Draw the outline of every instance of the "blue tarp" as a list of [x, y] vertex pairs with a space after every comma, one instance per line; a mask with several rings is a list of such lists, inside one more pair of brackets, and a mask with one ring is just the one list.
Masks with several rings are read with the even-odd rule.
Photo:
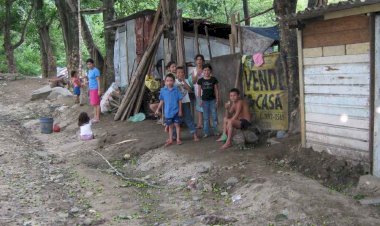
[[244, 26], [244, 28], [256, 33], [263, 36], [274, 40], [277, 41], [280, 39], [279, 35], [278, 26], [268, 27], [254, 27]]

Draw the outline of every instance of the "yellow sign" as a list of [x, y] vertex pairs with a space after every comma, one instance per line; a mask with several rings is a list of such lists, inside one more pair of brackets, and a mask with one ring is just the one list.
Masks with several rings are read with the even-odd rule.
[[250, 60], [246, 60], [243, 62], [244, 66], [243, 79], [244, 94], [252, 101], [251, 109], [254, 114], [254, 118], [261, 128], [269, 130], [288, 130], [288, 94], [286, 84], [286, 78], [284, 73], [281, 73], [279, 59], [279, 53], [275, 53], [264, 56], [264, 63], [261, 67], [251, 66]]

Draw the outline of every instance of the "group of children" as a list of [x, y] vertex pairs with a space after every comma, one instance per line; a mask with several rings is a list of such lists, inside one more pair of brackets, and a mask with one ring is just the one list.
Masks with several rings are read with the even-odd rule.
[[[181, 137], [181, 130], [180, 123], [184, 122], [193, 136], [194, 141], [199, 141], [196, 130], [203, 128], [204, 130], [204, 137], [207, 137], [211, 135], [209, 124], [210, 118], [211, 116], [213, 134], [218, 136], [219, 134], [217, 128], [217, 108], [219, 100], [219, 94], [218, 81], [212, 74], [212, 67], [208, 64], [203, 64], [204, 60], [203, 55], [197, 55], [195, 58], [197, 66], [187, 80], [185, 77], [185, 70], [182, 66], [176, 67], [175, 62], [169, 62], [167, 66], [168, 73], [163, 80], [164, 80], [164, 87], [160, 89], [159, 103], [155, 111], [155, 115], [160, 116], [162, 106], [164, 109], [164, 119], [165, 131], [168, 132], [168, 138], [164, 146], [172, 145], [175, 139], [177, 144], [182, 144]], [[199, 112], [198, 119], [198, 125], [196, 126], [191, 112], [191, 100], [189, 94], [193, 92], [193, 87], [194, 87], [196, 99], [196, 111]], [[202, 70], [199, 70], [200, 66], [202, 66]]]
[[[234, 129], [247, 129], [250, 125], [251, 118], [248, 104], [240, 98], [240, 93], [238, 89], [232, 89], [230, 92], [230, 101], [225, 105], [226, 111], [223, 123], [223, 134], [221, 135], [218, 130], [218, 121], [217, 110], [220, 99], [218, 80], [212, 73], [212, 66], [209, 64], [204, 64], [204, 57], [200, 55], [195, 56], [196, 67], [188, 78], [185, 77], [185, 68], [181, 66], [176, 66], [175, 62], [169, 62], [166, 68], [168, 72], [163, 79], [163, 83], [159, 95], [160, 102], [156, 104], [151, 104], [151, 110], [153, 110], [155, 115], [162, 118], [165, 126], [165, 130], [168, 134], [168, 139], [166, 140], [165, 147], [172, 145], [175, 141], [178, 145], [182, 144], [181, 137], [181, 123], [185, 123], [193, 137], [194, 141], [199, 141], [197, 133], [197, 129], [203, 129], [204, 138], [208, 137], [212, 135], [221, 137], [216, 141], [222, 141], [226, 143], [220, 148], [224, 149], [230, 147]], [[81, 127], [81, 139], [86, 140], [93, 139], [93, 134], [91, 130], [91, 121], [86, 112], [80, 113], [78, 125]], [[71, 74], [74, 93], [79, 100], [81, 83], [77, 76], [76, 71]], [[194, 99], [196, 111], [198, 115], [197, 126], [195, 123], [192, 115], [191, 104], [192, 99]], [[195, 98], [191, 98], [190, 94], [194, 94]], [[163, 116], [161, 113], [161, 108], [163, 108]]]
[[95, 138], [91, 129], [91, 124], [99, 122], [100, 118], [100, 98], [101, 94], [100, 87], [100, 71], [96, 68], [92, 59], [87, 59], [86, 64], [88, 69], [87, 78], [87, 82], [80, 79], [77, 71], [72, 71], [70, 77], [73, 90], [73, 93], [75, 97], [75, 103], [79, 104], [80, 102], [81, 88], [86, 86], [89, 90], [88, 92], [90, 100], [90, 104], [94, 107], [94, 118], [90, 120], [90, 118], [86, 112], [80, 113], [78, 120], [78, 124], [80, 127], [80, 140], [89, 140]]

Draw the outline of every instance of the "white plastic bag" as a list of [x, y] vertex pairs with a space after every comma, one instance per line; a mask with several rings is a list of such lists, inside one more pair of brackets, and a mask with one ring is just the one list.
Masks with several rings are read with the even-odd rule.
[[110, 104], [109, 103], [111, 98], [112, 100], [111, 94], [112, 92], [117, 90], [118, 88], [116, 84], [114, 83], [113, 82], [106, 92], [102, 97], [100, 103], [101, 112], [104, 113], [105, 113], [109, 112], [110, 108]]

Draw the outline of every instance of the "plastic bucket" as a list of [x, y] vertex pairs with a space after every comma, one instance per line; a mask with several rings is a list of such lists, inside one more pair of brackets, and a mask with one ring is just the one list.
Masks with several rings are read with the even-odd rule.
[[45, 134], [49, 134], [53, 132], [53, 122], [54, 122], [53, 118], [42, 117], [41, 119], [40, 117], [40, 121], [41, 133]]

